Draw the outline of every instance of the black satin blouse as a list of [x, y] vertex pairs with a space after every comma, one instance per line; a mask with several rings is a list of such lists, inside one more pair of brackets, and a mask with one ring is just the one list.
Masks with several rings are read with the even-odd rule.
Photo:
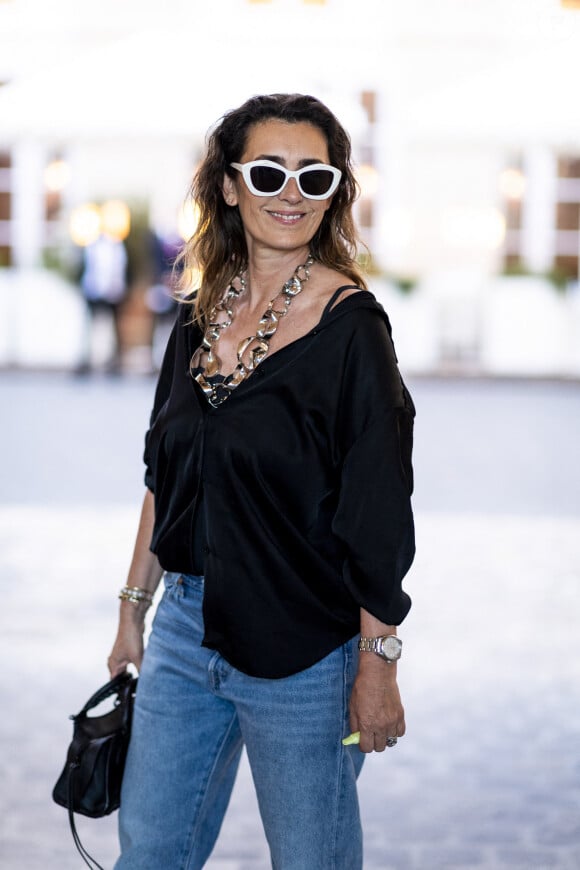
[[196, 574], [193, 545], [197, 509], [204, 510], [206, 545], [204, 549], [204, 646], [217, 650], [234, 666], [249, 675], [277, 679], [309, 667], [359, 632], [361, 606], [387, 624], [401, 624], [412, 603], [400, 586], [415, 553], [411, 496], [413, 485], [411, 459], [414, 406], [399, 373], [387, 315], [369, 291], [360, 291], [326, 308], [317, 327], [269, 356], [219, 407], [213, 408], [189, 373], [190, 358], [202, 340], [199, 328], [190, 324], [190, 305], [182, 305], [168, 344], [158, 383], [145, 449], [146, 483], [154, 494], [156, 517], [151, 547], [164, 570]]

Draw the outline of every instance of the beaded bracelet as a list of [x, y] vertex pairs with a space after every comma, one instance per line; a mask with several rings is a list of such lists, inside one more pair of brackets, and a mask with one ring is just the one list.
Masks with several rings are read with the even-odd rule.
[[119, 600], [128, 601], [135, 604], [146, 603], [148, 607], [152, 604], [153, 598], [153, 594], [147, 590], [140, 587], [131, 587], [125, 586], [119, 591]]

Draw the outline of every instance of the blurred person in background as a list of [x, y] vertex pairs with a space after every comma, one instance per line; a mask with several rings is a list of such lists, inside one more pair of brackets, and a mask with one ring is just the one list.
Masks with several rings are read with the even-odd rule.
[[145, 294], [145, 303], [151, 315], [151, 326], [150, 341], [152, 370], [158, 371], [171, 329], [175, 320], [177, 303], [174, 291], [179, 273], [179, 266], [176, 267], [176, 262], [182, 246], [181, 238], [163, 235], [151, 230], [148, 237], [148, 247], [151, 265], [148, 287]]
[[[119, 628], [108, 663], [112, 676], [135, 664], [140, 674], [119, 819], [121, 852], [115, 869], [203, 867], [214, 846], [229, 800], [243, 746], [247, 751], [273, 867], [284, 870], [361, 870], [362, 840], [356, 781], [366, 753], [392, 748], [405, 732], [404, 712], [397, 683], [397, 662], [402, 648], [396, 632], [411, 603], [401, 584], [414, 558], [411, 450], [414, 407], [398, 371], [387, 315], [368, 290], [358, 266], [352, 208], [356, 195], [349, 137], [330, 110], [310, 95], [257, 96], [224, 116], [209, 137], [206, 155], [191, 188], [200, 215], [199, 228], [184, 250], [184, 266], [201, 269], [201, 287], [182, 301], [160, 373], [146, 443], [146, 492], [127, 584], [121, 591]], [[165, 587], [144, 654], [144, 618], [162, 575]], [[360, 745], [341, 742], [351, 732], [360, 732]]]
[[123, 242], [103, 232], [95, 241], [83, 248], [83, 254], [80, 278], [80, 286], [87, 308], [87, 318], [84, 339], [82, 357], [76, 372], [80, 374], [89, 373], [92, 367], [94, 330], [96, 319], [101, 313], [109, 317], [112, 325], [112, 350], [106, 365], [107, 372], [115, 374], [121, 371], [123, 345], [121, 321], [123, 305], [127, 297], [128, 289], [128, 257], [126, 248]]

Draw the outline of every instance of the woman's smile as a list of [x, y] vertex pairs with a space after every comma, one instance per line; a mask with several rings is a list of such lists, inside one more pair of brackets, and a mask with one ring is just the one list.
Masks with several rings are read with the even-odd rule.
[[273, 211], [266, 209], [266, 210], [271, 217], [278, 222], [289, 226], [296, 225], [304, 216], [304, 214], [300, 212], [294, 212]]

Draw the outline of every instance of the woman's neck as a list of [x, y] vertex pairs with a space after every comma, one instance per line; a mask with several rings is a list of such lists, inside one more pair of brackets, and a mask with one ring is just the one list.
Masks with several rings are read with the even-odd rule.
[[266, 255], [256, 256], [250, 256], [248, 267], [245, 274], [246, 288], [240, 298], [248, 312], [263, 310], [269, 303], [281, 291], [282, 287], [293, 275], [297, 267], [306, 262], [309, 255], [308, 246], [302, 249], [285, 252], [270, 252]]

